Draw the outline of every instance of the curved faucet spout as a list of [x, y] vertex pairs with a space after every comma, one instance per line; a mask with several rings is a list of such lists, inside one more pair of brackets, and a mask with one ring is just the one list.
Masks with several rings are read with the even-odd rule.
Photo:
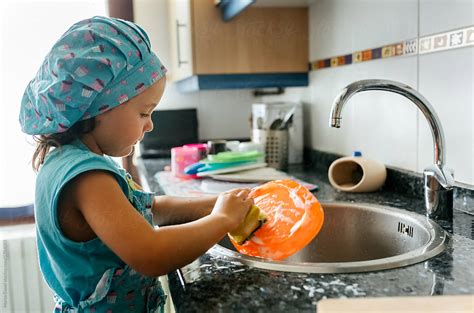
[[427, 120], [433, 137], [434, 149], [434, 163], [440, 167], [444, 167], [445, 157], [445, 146], [444, 133], [439, 119], [437, 115], [428, 100], [423, 97], [420, 93], [409, 86], [395, 81], [374, 79], [369, 79], [367, 80], [362, 80], [352, 83], [343, 89], [334, 101], [331, 111], [330, 126], [338, 128], [340, 127], [342, 110], [346, 102], [355, 94], [362, 91], [379, 90], [387, 91], [399, 94], [411, 100], [422, 112]]
[[[430, 166], [424, 171], [425, 183], [425, 199], [429, 217], [440, 217], [444, 218], [450, 214], [452, 218], [452, 190], [454, 183], [452, 171], [444, 169], [445, 155], [445, 143], [444, 134], [441, 123], [431, 104], [420, 93], [409, 86], [395, 81], [374, 79], [356, 81], [345, 87], [335, 99], [332, 108], [329, 122], [331, 127], [339, 128], [341, 124], [341, 114], [345, 104], [353, 95], [359, 92], [373, 90], [379, 90], [391, 92], [399, 94], [411, 100], [421, 111], [428, 122], [433, 137], [434, 149], [434, 165]], [[446, 208], [440, 209], [441, 205]]]

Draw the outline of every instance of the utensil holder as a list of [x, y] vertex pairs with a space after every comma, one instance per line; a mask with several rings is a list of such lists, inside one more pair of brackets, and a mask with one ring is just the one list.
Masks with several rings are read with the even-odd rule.
[[288, 130], [271, 130], [253, 129], [252, 136], [252, 141], [258, 143], [262, 144], [265, 148], [265, 160], [269, 167], [280, 169], [286, 169], [288, 166]]

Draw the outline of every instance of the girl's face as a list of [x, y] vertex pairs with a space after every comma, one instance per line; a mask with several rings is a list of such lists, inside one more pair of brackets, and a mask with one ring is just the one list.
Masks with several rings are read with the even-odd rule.
[[162, 78], [139, 95], [109, 111], [96, 116], [96, 125], [93, 131], [83, 136], [82, 140], [92, 152], [99, 154], [103, 154], [115, 157], [119, 157], [126, 156], [133, 152], [133, 148], [136, 143], [143, 139], [145, 132], [150, 132], [153, 128], [153, 123], [151, 119], [151, 114], [160, 101], [164, 91], [165, 83], [165, 78]]

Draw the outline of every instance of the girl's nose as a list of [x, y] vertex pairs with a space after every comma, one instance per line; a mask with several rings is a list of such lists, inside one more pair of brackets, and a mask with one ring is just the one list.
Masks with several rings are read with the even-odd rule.
[[144, 132], [150, 132], [152, 131], [154, 127], [151, 117], [150, 117], [145, 125]]

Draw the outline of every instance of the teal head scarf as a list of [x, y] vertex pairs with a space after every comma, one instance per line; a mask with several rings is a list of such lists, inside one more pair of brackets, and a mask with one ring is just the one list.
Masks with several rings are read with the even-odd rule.
[[44, 60], [34, 79], [30, 81], [23, 95], [19, 119], [23, 132], [34, 135], [61, 133], [67, 130], [78, 121], [94, 117], [123, 103], [141, 93], [165, 75], [166, 69], [151, 49], [150, 41], [145, 31], [134, 23], [118, 19], [98, 16], [74, 24], [55, 44]]

